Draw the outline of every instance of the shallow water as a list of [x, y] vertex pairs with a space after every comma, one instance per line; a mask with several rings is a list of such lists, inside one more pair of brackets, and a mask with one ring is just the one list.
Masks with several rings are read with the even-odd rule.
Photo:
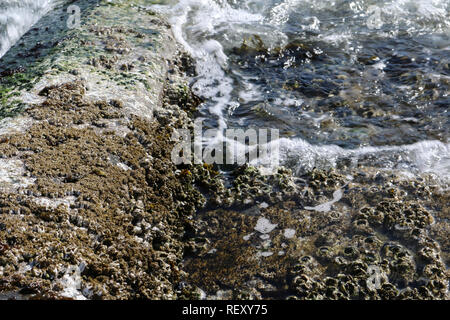
[[241, 0], [179, 0], [152, 7], [168, 13], [177, 39], [196, 58], [198, 75], [193, 81], [194, 91], [207, 99], [199, 115], [205, 119], [204, 126], [218, 129], [218, 137], [224, 128], [275, 128], [280, 130], [281, 162], [300, 172], [318, 166], [336, 166], [343, 162], [352, 164], [376, 166], [413, 173], [435, 172], [447, 183], [450, 176], [449, 123], [450, 49], [450, 0], [391, 0], [375, 1], [321, 0]]
[[[274, 128], [280, 130], [281, 163], [301, 172], [317, 167], [369, 165], [387, 169], [396, 169], [411, 174], [426, 172], [436, 173], [446, 184], [450, 181], [449, 106], [450, 64], [450, 0], [386, 0], [380, 1], [314, 0], [164, 0], [151, 8], [167, 12], [177, 40], [195, 57], [198, 76], [193, 79], [193, 90], [206, 99], [198, 116], [204, 119], [205, 128], [217, 128], [217, 140], [226, 128]], [[0, 58], [41, 17], [64, 0], [3, 0], [0, 4]]]

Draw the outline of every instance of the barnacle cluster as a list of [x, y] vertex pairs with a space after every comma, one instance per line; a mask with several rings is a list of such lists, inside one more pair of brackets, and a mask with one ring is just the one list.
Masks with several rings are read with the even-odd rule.
[[[230, 197], [236, 199], [232, 207], [198, 213], [191, 234], [195, 249], [188, 254], [186, 269], [193, 283], [213, 296], [216, 291], [232, 288], [230, 295], [237, 297], [245, 296], [254, 298], [327, 299], [448, 299], [448, 277], [445, 241], [450, 229], [441, 213], [446, 210], [445, 191], [430, 192], [427, 197], [418, 197], [428, 187], [426, 182], [419, 179], [406, 180], [394, 174], [383, 173], [367, 168], [362, 168], [353, 173], [352, 179], [333, 170], [324, 171], [315, 169], [299, 178], [277, 175], [270, 177], [259, 175], [256, 168], [242, 167], [237, 171]], [[311, 206], [329, 200], [335, 191], [341, 189], [343, 193], [342, 198], [331, 206], [329, 211], [314, 210]], [[270, 196], [274, 189], [280, 193], [274, 198]], [[241, 201], [247, 197], [252, 198], [252, 202]], [[258, 227], [263, 223], [267, 225], [266, 229]], [[290, 179], [290, 184], [279, 184]], [[259, 195], [256, 190], [265, 190]], [[440, 238], [431, 236], [440, 233]], [[433, 228], [439, 222], [439, 229]]]
[[[62, 277], [67, 266], [84, 264], [81, 289], [88, 298], [150, 298], [174, 296], [176, 280], [181, 275], [180, 264], [184, 246], [181, 240], [184, 221], [204, 204], [204, 198], [192, 183], [188, 183], [186, 175], [176, 175], [177, 170], [170, 160], [170, 128], [132, 116], [128, 119], [118, 112], [122, 105], [117, 101], [88, 102], [84, 98], [85, 90], [81, 81], [46, 88], [40, 93], [46, 97], [44, 104], [28, 109], [27, 114], [37, 121], [26, 133], [11, 136], [0, 147], [8, 150], [8, 156], [19, 157], [24, 163], [27, 174], [37, 178], [34, 184], [15, 193], [0, 193], [0, 208], [2, 227], [0, 238], [2, 249], [0, 260], [2, 279], [0, 285], [2, 291], [20, 289], [22, 293], [42, 295], [46, 297], [58, 297], [62, 289], [57, 280]], [[117, 121], [122, 121], [130, 132], [121, 137], [108, 128]], [[104, 121], [102, 126], [97, 125], [100, 120]]]

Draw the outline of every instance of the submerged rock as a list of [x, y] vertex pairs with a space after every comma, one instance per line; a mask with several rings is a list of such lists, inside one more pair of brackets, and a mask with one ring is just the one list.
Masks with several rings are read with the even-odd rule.
[[[438, 190], [424, 197], [420, 194], [427, 184], [413, 179], [407, 181], [394, 175], [381, 179], [378, 171], [367, 168], [360, 168], [351, 174], [358, 178], [348, 180], [348, 174], [342, 175], [334, 171], [314, 170], [298, 179], [292, 179], [294, 185], [287, 190], [280, 188], [281, 201], [271, 201], [269, 206], [259, 206], [260, 215], [247, 215], [237, 207], [196, 213], [195, 234], [200, 235], [207, 246], [186, 256], [186, 270], [190, 275], [191, 281], [211, 295], [218, 290], [231, 287], [237, 297], [241, 291], [257, 290], [255, 297], [276, 299], [283, 298], [320, 299], [448, 299], [448, 273], [444, 257], [447, 250], [445, 241], [440, 243], [431, 237], [437, 218], [441, 229], [448, 224], [439, 218], [446, 206]], [[236, 181], [251, 181], [259, 175], [250, 168], [243, 168]], [[327, 211], [311, 210], [309, 206], [322, 203], [325, 199], [333, 199]], [[241, 194], [251, 187], [250, 183], [231, 190], [230, 197], [239, 199]], [[260, 177], [272, 188], [269, 178]], [[340, 196], [336, 198], [336, 190], [342, 190]], [[213, 249], [215, 254], [205, 254]], [[365, 175], [359, 175], [357, 171], [363, 171]]]

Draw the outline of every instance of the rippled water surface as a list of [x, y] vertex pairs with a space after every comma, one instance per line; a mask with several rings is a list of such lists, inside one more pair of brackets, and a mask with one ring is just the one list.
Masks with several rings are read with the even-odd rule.
[[450, 41], [450, 0], [365, 0], [359, 1], [337, 0], [229, 0], [180, 0], [158, 5], [156, 9], [168, 12], [176, 37], [196, 59], [198, 75], [194, 80], [194, 90], [207, 99], [201, 112], [208, 125], [217, 129], [263, 127], [280, 129], [282, 157], [285, 163], [301, 170], [324, 164], [335, 165], [342, 159], [363, 162], [386, 168], [395, 168], [416, 173], [432, 171], [448, 180], [450, 169], [449, 131]]

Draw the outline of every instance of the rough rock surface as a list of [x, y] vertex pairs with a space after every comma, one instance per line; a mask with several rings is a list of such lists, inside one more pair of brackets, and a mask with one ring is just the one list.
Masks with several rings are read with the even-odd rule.
[[[38, 57], [28, 69], [5, 69], [0, 80], [2, 95], [0, 134], [0, 279], [0, 296], [6, 298], [89, 298], [114, 299], [135, 298], [172, 299], [177, 297], [184, 246], [182, 240], [185, 222], [205, 201], [202, 195], [185, 175], [173, 165], [170, 157], [172, 128], [190, 125], [187, 113], [177, 105], [170, 105], [171, 100], [182, 100], [188, 112], [200, 102], [191, 94], [186, 95], [184, 77], [183, 54], [179, 52], [167, 24], [162, 17], [138, 5], [140, 1], [101, 1], [99, 6], [89, 7], [89, 0], [86, 4], [80, 29], [67, 31], [51, 51], [37, 48], [32, 51]], [[13, 49], [5, 61], [18, 52]]]
[[235, 171], [232, 186], [215, 200], [223, 204], [219, 209], [210, 207], [198, 212], [191, 226], [191, 249], [187, 256], [185, 269], [190, 275], [192, 283], [205, 290], [209, 298], [266, 299], [290, 298], [295, 299], [448, 299], [449, 263], [448, 237], [450, 229], [447, 221], [449, 193], [425, 180], [409, 179], [369, 168], [357, 168], [344, 176], [335, 170], [315, 170], [295, 179], [287, 170], [280, 169], [274, 176], [262, 176], [256, 168], [243, 166]]
[[[361, 166], [328, 170], [315, 169], [297, 178], [283, 167], [273, 176], [262, 176], [256, 167], [241, 166], [230, 175], [222, 175], [218, 168], [208, 165], [173, 165], [169, 157], [174, 143], [170, 138], [173, 128], [193, 128], [191, 118], [201, 100], [190, 92], [184, 75], [192, 75], [192, 61], [179, 51], [163, 18], [142, 6], [145, 1], [101, 1], [79, 0], [83, 11], [81, 29], [68, 30], [46, 18], [0, 61], [0, 298], [151, 299], [215, 298], [260, 299], [449, 299], [449, 192], [434, 184], [432, 179], [403, 177], [392, 172]], [[26, 42], [47, 28], [57, 30], [58, 36], [45, 37], [39, 45]], [[53, 13], [58, 21], [64, 16], [64, 8]]]

